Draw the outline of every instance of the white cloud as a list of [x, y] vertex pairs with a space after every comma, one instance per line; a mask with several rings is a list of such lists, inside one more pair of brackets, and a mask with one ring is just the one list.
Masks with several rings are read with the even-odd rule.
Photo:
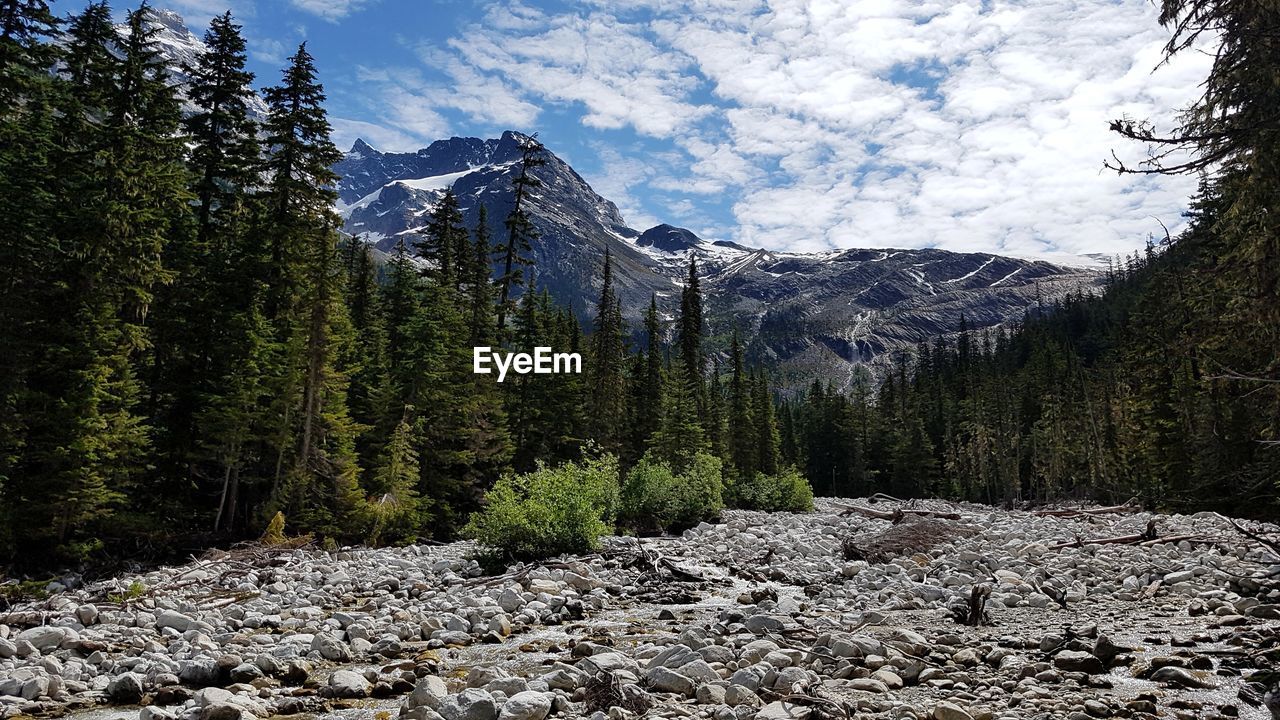
[[290, 0], [291, 4], [296, 8], [318, 16], [330, 22], [336, 22], [340, 19], [358, 11], [369, 4], [370, 0]]
[[[1210, 60], [1191, 53], [1155, 71], [1167, 35], [1156, 23], [1156, 10], [1145, 0], [774, 0], [768, 3], [731, 0], [590, 0], [575, 13], [557, 14], [512, 0], [499, 0], [443, 49], [419, 49], [423, 60], [448, 78], [445, 84], [424, 81], [416, 71], [385, 71], [374, 79], [388, 125], [409, 136], [429, 138], [446, 126], [439, 109], [453, 109], [480, 123], [529, 128], [549, 106], [576, 111], [589, 138], [623, 128], [654, 139], [640, 148], [594, 144], [604, 169], [589, 179], [638, 226], [669, 219], [698, 217], [699, 203], [731, 201], [736, 227], [714, 228], [714, 234], [748, 244], [794, 249], [865, 246], [927, 246], [1023, 254], [1121, 252], [1141, 245], [1159, 217], [1176, 230], [1193, 178], [1123, 177], [1100, 171], [1111, 150], [1139, 154], [1107, 129], [1108, 121], [1125, 114], [1167, 121], [1195, 96]], [[677, 159], [652, 157], [653, 143], [664, 144]]]

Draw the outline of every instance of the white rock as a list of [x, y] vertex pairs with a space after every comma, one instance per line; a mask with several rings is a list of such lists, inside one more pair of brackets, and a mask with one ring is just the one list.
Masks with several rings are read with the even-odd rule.
[[524, 691], [511, 696], [503, 705], [498, 720], [543, 720], [551, 712], [552, 702], [550, 696], [545, 693], [533, 691]]

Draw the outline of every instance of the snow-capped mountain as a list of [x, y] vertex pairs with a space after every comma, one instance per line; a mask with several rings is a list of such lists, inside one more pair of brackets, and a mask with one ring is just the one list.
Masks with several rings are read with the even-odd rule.
[[[542, 183], [533, 196], [531, 216], [541, 235], [535, 245], [537, 282], [586, 318], [593, 312], [605, 249], [613, 256], [625, 314], [637, 320], [654, 293], [668, 316], [675, 312], [689, 256], [698, 257], [713, 336], [724, 337], [735, 324], [750, 341], [751, 354], [778, 367], [789, 386], [803, 385], [816, 376], [844, 382], [862, 367], [879, 367], [896, 350], [913, 348], [918, 342], [957, 330], [962, 315], [971, 328], [982, 329], [1021, 319], [1027, 311], [1099, 280], [1097, 270], [986, 254], [963, 254], [934, 249], [900, 250], [848, 250], [814, 254], [786, 253], [703, 240], [689, 230], [664, 224], [640, 232], [627, 226], [614, 204], [596, 193], [570, 166], [548, 151], [546, 165], [531, 171]], [[519, 135], [509, 131], [498, 139], [454, 138], [438, 141], [415, 153], [381, 153], [360, 140], [334, 169], [343, 176], [339, 189], [346, 231], [367, 237], [385, 251], [402, 238], [413, 241], [446, 188], [452, 187], [471, 226], [483, 204], [496, 234], [510, 207], [513, 176], [518, 173]]]
[[[605, 251], [613, 256], [616, 286], [626, 314], [635, 327], [653, 295], [665, 315], [674, 317], [689, 258], [698, 257], [713, 347], [722, 350], [733, 327], [741, 329], [752, 358], [773, 365], [783, 386], [799, 389], [817, 377], [843, 383], [869, 368], [875, 375], [893, 353], [958, 329], [962, 315], [975, 330], [1020, 320], [1025, 313], [1077, 289], [1101, 282], [1096, 269], [985, 254], [965, 254], [933, 249], [899, 250], [847, 250], [813, 254], [787, 253], [703, 240], [689, 230], [664, 224], [642, 231], [629, 227], [614, 203], [596, 193], [575, 170], [549, 151], [546, 164], [531, 171], [542, 184], [531, 194], [530, 216], [540, 235], [534, 246], [536, 282], [587, 321], [594, 313]], [[512, 201], [512, 179], [518, 171], [520, 135], [510, 131], [495, 139], [451, 138], [410, 153], [382, 152], [358, 139], [334, 169], [340, 175], [338, 211], [344, 219], [344, 229], [388, 251], [402, 238], [412, 246], [430, 211], [448, 187], [458, 196], [467, 224], [474, 228], [481, 206], [487, 209], [491, 232], [499, 238]], [[174, 77], [180, 84], [187, 78], [180, 65], [192, 62], [204, 46], [175, 12], [157, 11], [158, 40], [174, 66]], [[266, 105], [258, 101], [253, 111], [265, 117]]]

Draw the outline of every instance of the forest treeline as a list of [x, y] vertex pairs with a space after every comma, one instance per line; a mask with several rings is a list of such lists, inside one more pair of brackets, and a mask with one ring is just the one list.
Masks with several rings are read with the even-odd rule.
[[[303, 44], [290, 59], [279, 84], [264, 90], [269, 114], [258, 123], [248, 111], [254, 77], [245, 70], [245, 42], [230, 13], [213, 19], [181, 97], [158, 49], [148, 6], [129, 12], [123, 31], [113, 26], [110, 7], [96, 2], [67, 21], [56, 20], [41, 0], [0, 4], [0, 213], [5, 223], [0, 256], [0, 564], [44, 565], [116, 557], [167, 557], [216, 542], [256, 536], [280, 512], [290, 532], [340, 542], [393, 543], [454, 536], [500, 477], [592, 456], [629, 468], [645, 461], [636, 483], [663, 488], [692, 468], [713, 467], [728, 500], [757, 505], [773, 477], [780, 477], [778, 430], [766, 377], [744, 366], [737, 341], [723, 373], [708, 368], [697, 268], [691, 264], [679, 316], [670, 328], [652, 303], [642, 329], [625, 328], [608, 256], [602, 262], [599, 313], [588, 330], [536, 286], [531, 245], [537, 235], [526, 208], [543, 150], [529, 137], [512, 185], [511, 213], [468, 230], [451, 192], [434, 209], [422, 234], [403, 239], [388, 259], [339, 232], [332, 167], [337, 159], [312, 58]], [[582, 353], [583, 374], [515, 376], [503, 384], [471, 370], [473, 346]]]
[[1120, 118], [1110, 125], [1117, 134], [1142, 146], [1142, 161], [1129, 163], [1116, 153], [1106, 167], [1124, 174], [1194, 174], [1201, 179], [1183, 231], [1109, 267], [1101, 294], [1078, 293], [1031, 313], [1016, 331], [975, 334], [961, 326], [954, 337], [921, 346], [912, 358], [897, 358], [878, 392], [863, 382], [844, 392], [819, 384], [782, 411], [784, 460], [802, 465], [818, 492], [844, 495], [883, 491], [903, 496], [940, 495], [1002, 504], [1070, 497], [1120, 502], [1135, 496], [1150, 507], [1184, 510], [1224, 509], [1261, 517], [1275, 517], [1280, 479], [1280, 115], [1280, 5], [1219, 0], [1163, 0], [1159, 21], [1171, 31], [1164, 56], [1210, 48], [1213, 64], [1199, 100], [1179, 113], [1174, 127], [1160, 129], [1144, 119]]

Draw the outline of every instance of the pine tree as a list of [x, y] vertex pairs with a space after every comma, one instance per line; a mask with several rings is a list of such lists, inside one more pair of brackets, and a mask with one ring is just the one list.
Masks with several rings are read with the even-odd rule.
[[268, 180], [263, 197], [270, 254], [270, 293], [267, 311], [273, 321], [293, 312], [306, 272], [303, 268], [307, 260], [317, 261], [317, 256], [306, 257], [308, 248], [312, 246], [317, 233], [330, 232], [337, 220], [331, 209], [337, 196], [332, 187], [338, 178], [331, 168], [342, 156], [329, 138], [331, 130], [323, 104], [326, 96], [317, 78], [313, 59], [303, 43], [289, 60], [280, 85], [268, 88], [264, 93], [270, 112], [264, 125], [265, 145], [273, 149], [263, 168]]
[[51, 13], [45, 0], [4, 0], [0, 5], [0, 109], [4, 115], [19, 108], [31, 96], [33, 86], [47, 84], [48, 73], [58, 56], [58, 47], [51, 41], [56, 38], [59, 21]]
[[602, 288], [591, 340], [590, 373], [591, 404], [589, 422], [593, 437], [605, 450], [616, 453], [621, 448], [626, 396], [624, 372], [625, 351], [623, 321], [618, 298], [613, 287], [612, 255], [606, 250], [603, 267]]
[[463, 266], [469, 267], [472, 255], [471, 251], [462, 251], [467, 245], [468, 236], [456, 196], [450, 187], [431, 211], [422, 241], [418, 243], [418, 254], [432, 264], [438, 282], [457, 288], [463, 279]]
[[778, 474], [780, 468], [779, 429], [776, 422], [773, 401], [770, 392], [767, 377], [761, 373], [752, 379], [752, 418], [755, 422], [757, 470], [771, 476]]
[[543, 147], [535, 135], [531, 137], [520, 137], [521, 154], [520, 171], [513, 181], [514, 196], [512, 209], [505, 220], [507, 231], [506, 242], [497, 246], [494, 251], [502, 269], [497, 281], [499, 295], [496, 326], [499, 334], [505, 334], [506, 320], [509, 311], [513, 306], [514, 291], [525, 283], [523, 267], [531, 264], [532, 241], [537, 238], [537, 232], [529, 215], [528, 208], [530, 191], [540, 185], [540, 181], [531, 174], [531, 170], [545, 164], [546, 160], [542, 157]]
[[684, 365], [691, 392], [698, 406], [700, 415], [705, 414], [706, 401], [704, 380], [706, 370], [703, 343], [704, 324], [701, 291], [697, 268], [696, 257], [690, 256], [686, 282], [682, 291], [679, 324], [679, 338], [681, 358]]
[[758, 468], [757, 444], [759, 437], [752, 410], [751, 387], [744, 362], [742, 346], [737, 330], [735, 328], [730, 347], [731, 377], [729, 388], [728, 430], [729, 434], [729, 451], [731, 467], [738, 478], [753, 478]]
[[648, 440], [649, 453], [652, 457], [666, 463], [677, 473], [683, 472], [691, 466], [697, 454], [707, 452], [708, 446], [691, 389], [687, 370], [678, 358], [673, 364], [663, 389], [658, 426]]
[[[372, 527], [365, 542], [376, 547], [386, 539], [414, 541], [421, 528], [425, 527], [427, 520], [424, 504], [417, 491], [420, 475], [419, 457], [415, 445], [415, 433], [406, 418], [396, 425], [384, 454], [384, 458], [370, 484], [371, 498], [368, 504], [372, 520]], [[405, 408], [406, 417], [411, 408]]]
[[663, 391], [662, 331], [656, 303], [656, 296], [652, 296], [644, 321], [646, 344], [642, 365], [637, 367], [636, 375], [638, 391], [636, 399], [636, 420], [634, 426], [636, 441], [642, 444], [647, 443], [648, 438], [656, 429]]
[[[227, 465], [229, 446], [210, 448], [207, 430], [196, 421], [211, 401], [222, 407], [242, 406], [244, 387], [256, 387], [261, 380], [238, 377], [248, 367], [260, 367], [251, 357], [268, 338], [260, 332], [253, 314], [261, 311], [252, 280], [260, 274], [255, 250], [246, 246], [250, 217], [254, 210], [251, 196], [261, 160], [255, 125], [248, 117], [247, 101], [253, 96], [252, 74], [245, 71], [245, 43], [229, 13], [214, 18], [205, 37], [206, 50], [185, 70], [190, 76], [188, 98], [196, 110], [183, 120], [191, 146], [188, 164], [196, 204], [195, 231], [168, 246], [164, 263], [174, 274], [174, 281], [160, 292], [151, 324], [154, 340], [148, 405], [156, 430], [160, 474], [186, 478], [192, 485], [208, 474], [203, 466], [212, 463], [221, 467], [225, 495], [237, 496], [227, 490], [229, 468], [242, 466], [239, 457]], [[170, 496], [174, 504], [190, 508], [196, 499]], [[246, 451], [242, 439], [234, 432], [229, 439], [238, 452]], [[254, 332], [252, 339], [238, 336], [239, 332]]]
[[49, 41], [56, 33], [57, 23], [42, 0], [0, 3], [0, 217], [4, 218], [5, 230], [0, 235], [0, 347], [5, 348], [0, 354], [0, 527], [0, 558], [13, 543], [9, 535], [20, 519], [8, 515], [17, 512], [16, 493], [23, 482], [13, 474], [25, 446], [27, 377], [35, 357], [49, 349], [42, 341], [41, 321], [51, 289], [47, 274], [49, 240], [59, 205], [51, 165], [59, 152], [55, 134], [55, 101], [64, 84], [48, 72], [59, 54], [58, 47]]
[[469, 333], [471, 347], [484, 346], [494, 341], [493, 311], [494, 299], [494, 291], [491, 279], [491, 271], [490, 258], [492, 250], [486, 210], [482, 204], [479, 209], [474, 235], [474, 243], [471, 252], [471, 261], [468, 265], [468, 278], [467, 301], [470, 308]]
[[84, 555], [99, 544], [95, 524], [110, 516], [127, 492], [142, 478], [149, 456], [149, 434], [138, 409], [141, 388], [137, 367], [149, 344], [145, 324], [155, 288], [170, 279], [160, 260], [166, 243], [182, 230], [186, 210], [177, 103], [154, 43], [147, 7], [128, 14], [125, 37], [118, 39], [105, 6], [91, 6], [71, 24], [67, 53], [68, 92], [61, 96], [58, 150], [53, 160], [57, 181], [51, 188], [68, 202], [55, 221], [56, 249], [44, 266], [54, 283], [42, 323], [44, 350], [31, 364], [25, 393], [29, 408], [20, 475], [40, 482], [41, 500], [28, 498], [22, 524], [32, 523], [24, 538], [40, 543], [50, 540], [69, 556]]
[[329, 168], [342, 156], [329, 139], [331, 129], [323, 107], [324, 93], [316, 78], [313, 60], [303, 44], [289, 61], [282, 84], [265, 91], [270, 112], [265, 125], [272, 153], [264, 165], [268, 180], [262, 199], [269, 225], [271, 256], [270, 291], [267, 297], [267, 312], [284, 342], [283, 367], [273, 392], [286, 411], [281, 416], [274, 501], [303, 527], [327, 536], [346, 536], [350, 531], [348, 521], [360, 508], [355, 440], [361, 428], [351, 420], [347, 404], [348, 374], [341, 361], [349, 356], [352, 331], [342, 299], [343, 279], [336, 238], [339, 220], [333, 210], [335, 173]]

